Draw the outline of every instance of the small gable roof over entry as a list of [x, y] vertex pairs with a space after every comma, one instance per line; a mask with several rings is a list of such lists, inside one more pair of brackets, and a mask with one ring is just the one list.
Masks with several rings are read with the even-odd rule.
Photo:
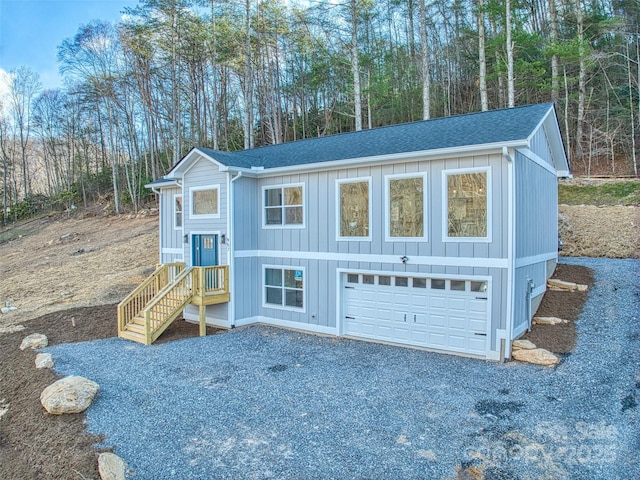
[[533, 135], [542, 127], [551, 137], [549, 143], [557, 170], [568, 170], [567, 161], [553, 104], [542, 104], [467, 114], [402, 124], [322, 137], [317, 137], [280, 144], [233, 152], [224, 152], [202, 147], [195, 148], [173, 167], [166, 178], [178, 178], [195, 157], [204, 156], [221, 165], [226, 170], [244, 169], [251, 170], [263, 170], [321, 165], [325, 163], [360, 159], [373, 160], [377, 157], [387, 157], [418, 152], [445, 154], [468, 151], [475, 147], [482, 149], [509, 147], [528, 148]]

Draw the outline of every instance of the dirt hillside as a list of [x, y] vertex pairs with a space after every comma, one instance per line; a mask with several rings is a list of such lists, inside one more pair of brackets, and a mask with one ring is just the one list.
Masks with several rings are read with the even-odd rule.
[[0, 229], [0, 302], [3, 307], [7, 301], [19, 309], [6, 314], [0, 314], [0, 333], [14, 325], [45, 314], [74, 307], [101, 305], [117, 303], [125, 296], [151, 272], [158, 260], [158, 216], [145, 211], [136, 217], [130, 215], [68, 218], [64, 216], [39, 218]]
[[622, 205], [608, 206], [578, 205], [559, 205], [559, 230], [563, 245], [562, 255], [569, 256], [604, 257], [617, 258], [640, 258], [640, 206], [626, 206]]

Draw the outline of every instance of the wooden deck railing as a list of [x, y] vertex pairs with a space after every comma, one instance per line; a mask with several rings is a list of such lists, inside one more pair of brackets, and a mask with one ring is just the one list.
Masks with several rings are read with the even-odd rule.
[[123, 300], [118, 306], [118, 332], [123, 331], [126, 325], [139, 315], [153, 298], [164, 288], [169, 284], [184, 270], [185, 266], [184, 262], [176, 262], [159, 265], [155, 272], [146, 279]]
[[229, 278], [229, 270], [227, 265], [218, 266], [194, 267], [194, 296], [205, 297], [216, 295], [228, 292]]
[[229, 266], [192, 267], [185, 269], [184, 263], [179, 262], [162, 265], [126, 298], [118, 305], [118, 335], [147, 344], [153, 343], [162, 333], [182, 312], [189, 303], [200, 306], [200, 335], [206, 334], [205, 306], [209, 305], [228, 302], [230, 298], [229, 285]]
[[185, 306], [190, 302], [193, 296], [194, 268], [189, 268], [176, 277], [173, 282], [160, 291], [154, 299], [150, 301], [144, 310], [145, 343], [149, 344], [156, 340], [176, 317], [181, 314]]

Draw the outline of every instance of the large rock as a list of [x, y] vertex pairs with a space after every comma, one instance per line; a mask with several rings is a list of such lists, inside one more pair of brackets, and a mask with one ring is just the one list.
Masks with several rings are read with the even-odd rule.
[[532, 342], [528, 340], [522, 339], [517, 340], [513, 341], [512, 345], [512, 349], [515, 350], [531, 350], [537, 348], [535, 344]]
[[512, 357], [516, 360], [534, 364], [547, 366], [556, 364], [559, 362], [559, 358], [551, 352], [541, 348], [527, 350], [523, 349], [512, 351]]
[[99, 384], [80, 376], [69, 376], [57, 381], [45, 389], [40, 396], [41, 403], [48, 413], [53, 414], [80, 413], [88, 408], [99, 389]]
[[38, 353], [35, 360], [35, 364], [37, 369], [50, 369], [54, 367], [53, 359], [51, 354], [47, 353]]
[[573, 282], [564, 281], [559, 279], [554, 279], [552, 278], [547, 280], [547, 285], [550, 290], [561, 291], [573, 291], [577, 290], [577, 285]]
[[108, 452], [104, 452], [99, 455], [98, 462], [98, 467], [101, 480], [125, 480], [125, 476], [127, 465], [125, 461], [115, 454]]
[[562, 323], [567, 323], [567, 322], [557, 317], [546, 317], [536, 316], [532, 319], [535, 324], [546, 325], [554, 325]]
[[37, 333], [26, 336], [21, 343], [20, 348], [22, 350], [29, 348], [33, 349], [46, 347], [48, 344], [48, 339], [46, 335]]

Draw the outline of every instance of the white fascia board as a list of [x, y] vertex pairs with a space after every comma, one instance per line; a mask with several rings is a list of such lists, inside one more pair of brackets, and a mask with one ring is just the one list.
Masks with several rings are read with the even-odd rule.
[[[544, 129], [554, 161], [554, 166], [557, 171], [569, 171], [568, 159], [567, 159], [561, 134], [558, 123], [558, 119], [554, 108], [552, 105], [548, 111], [527, 139], [528, 146], [530, 147], [532, 139], [539, 130]], [[554, 131], [551, 135], [550, 129]]]
[[363, 166], [384, 163], [390, 163], [423, 159], [428, 160], [434, 160], [458, 155], [467, 156], [493, 151], [501, 154], [503, 147], [513, 148], [530, 147], [527, 139], [505, 142], [501, 142], [486, 144], [418, 151], [414, 151], [383, 155], [336, 160], [309, 164], [302, 164], [283, 167], [268, 168], [263, 170], [229, 166], [221, 167], [221, 171], [243, 172], [243, 176], [254, 177], [263, 177], [308, 171], [334, 170], [357, 165]]
[[177, 180], [173, 180], [169, 182], [164, 182], [160, 184], [156, 185], [153, 185], [153, 182], [144, 185], [145, 188], [152, 189], [159, 189], [171, 187], [179, 187], [181, 186]]
[[220, 171], [227, 171], [227, 167], [202, 151], [195, 147], [182, 159], [176, 165], [166, 176], [165, 178], [182, 178], [185, 172], [190, 168], [192, 163], [196, 161], [200, 158], [203, 158], [217, 165]]

